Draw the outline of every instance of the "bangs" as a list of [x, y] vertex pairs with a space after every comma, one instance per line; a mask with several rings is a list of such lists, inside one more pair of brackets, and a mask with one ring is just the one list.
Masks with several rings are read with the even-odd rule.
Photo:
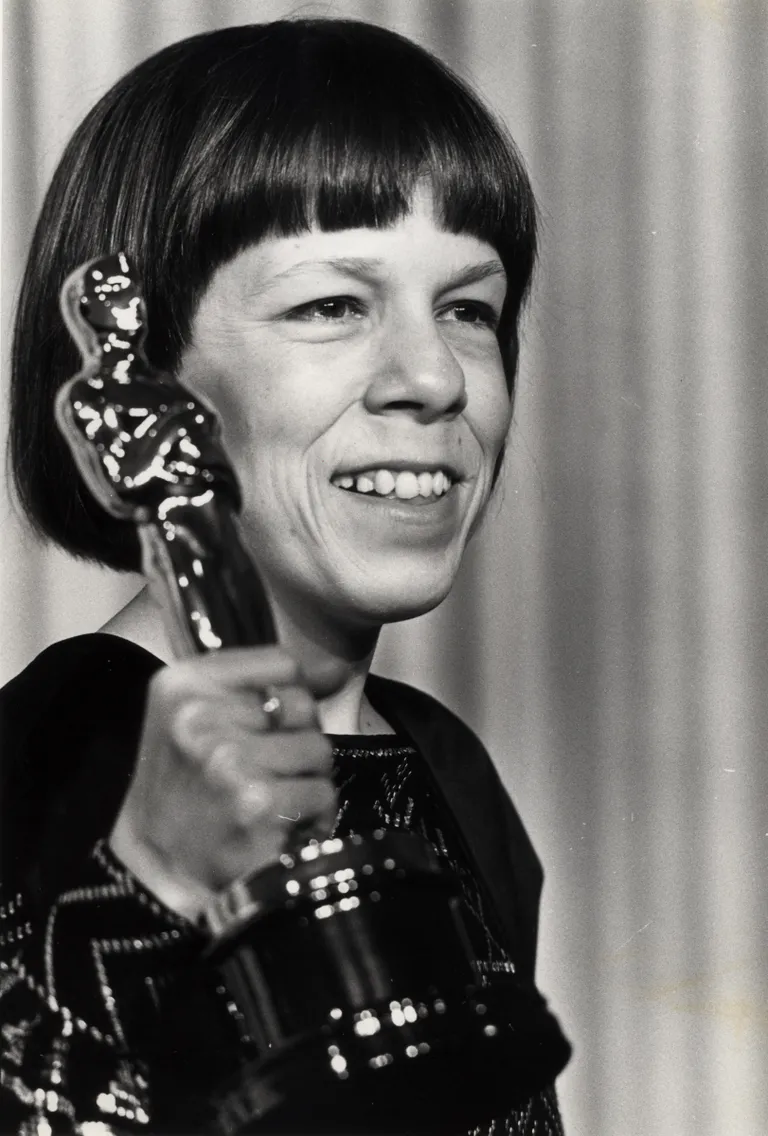
[[[535, 251], [535, 205], [528, 178], [513, 142], [458, 78], [412, 43], [370, 26], [295, 21], [284, 24], [284, 33], [293, 39], [294, 67], [275, 74], [254, 74], [243, 54], [242, 87], [220, 103], [224, 108], [239, 104], [237, 115], [222, 110], [221, 132], [211, 134], [204, 178], [199, 170], [186, 182], [194, 191], [180, 210], [193, 247], [211, 249], [211, 240], [219, 244], [222, 261], [268, 235], [291, 235], [316, 226], [325, 232], [358, 227], [388, 227], [409, 212], [418, 184], [431, 185], [437, 221], [448, 231], [473, 235], [496, 249], [507, 271], [511, 299], [517, 311], [531, 273]], [[353, 43], [344, 34], [348, 27], [354, 28]], [[233, 82], [232, 60], [228, 61], [228, 80]], [[265, 113], [264, 88], [271, 96]]]

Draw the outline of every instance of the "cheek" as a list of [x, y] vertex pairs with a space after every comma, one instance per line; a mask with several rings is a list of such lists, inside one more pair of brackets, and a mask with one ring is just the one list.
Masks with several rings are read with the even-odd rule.
[[253, 415], [245, 404], [242, 392], [224, 379], [209, 384], [210, 390], [206, 392], [217, 410], [221, 425], [224, 444], [228, 455], [238, 470], [252, 448], [252, 427]]
[[498, 382], [484, 385], [478, 392], [474, 404], [470, 401], [469, 410], [474, 423], [476, 435], [484, 452], [489, 459], [495, 459], [505, 443], [512, 422], [512, 403], [502, 374]]
[[485, 337], [480, 342], [465, 348], [465, 353], [460, 360], [465, 376], [467, 400], [466, 414], [477, 439], [485, 453], [494, 452], [504, 443], [511, 421], [512, 407], [502, 357], [495, 339], [491, 342]]
[[238, 470], [252, 443], [252, 424], [256, 416], [252, 404], [254, 391], [251, 379], [251, 369], [226, 339], [219, 342], [203, 328], [200, 337], [205, 343], [205, 348], [194, 346], [185, 359], [179, 374], [180, 380], [208, 399], [216, 411], [220, 423], [224, 445], [228, 455]]
[[270, 451], [283, 446], [288, 435], [297, 436], [300, 425], [297, 416], [297, 409], [285, 395], [277, 393], [268, 370], [263, 367], [245, 369], [209, 371], [196, 383], [193, 376], [191, 384], [208, 398], [218, 414], [225, 450], [242, 479], [248, 479], [249, 471], [269, 460]]

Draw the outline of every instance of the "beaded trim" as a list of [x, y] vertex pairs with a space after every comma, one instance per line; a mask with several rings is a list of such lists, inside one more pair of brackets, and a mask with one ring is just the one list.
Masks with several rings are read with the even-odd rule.
[[[201, 937], [194, 925], [166, 909], [149, 894], [111, 854], [107, 846], [100, 841], [83, 873], [84, 884], [63, 893], [41, 919], [25, 908], [21, 894], [12, 897], [0, 905], [0, 1017], [0, 1096], [8, 1092], [29, 1115], [22, 1121], [18, 1136], [48, 1136], [65, 1130], [81, 1136], [111, 1136], [113, 1123], [144, 1126], [150, 1122], [145, 1099], [148, 1087], [138, 1062], [119, 1057], [127, 1048], [123, 1011], [133, 988], [145, 990], [153, 975], [146, 973], [150, 955], [163, 956], [189, 939], [194, 944]], [[106, 1062], [100, 1088], [89, 1089], [81, 1077], [93, 1060]], [[121, 995], [117, 990], [109, 959], [135, 955], [136, 965], [119, 971]], [[94, 1052], [70, 1048], [73, 1035], [82, 1038], [78, 1045], [96, 1045]], [[165, 972], [165, 962], [153, 965], [156, 973]], [[98, 1012], [106, 1014], [104, 1023], [95, 1024]], [[107, 935], [110, 927], [129, 934]], [[80, 1000], [68, 1006], [70, 994]]]
[[139, 903], [165, 922], [173, 924], [180, 930], [194, 935], [196, 931], [195, 925], [177, 913], [161, 904], [122, 864], [114, 855], [105, 840], [100, 840], [93, 849], [92, 857], [116, 884], [126, 889], [124, 894], [131, 894]]

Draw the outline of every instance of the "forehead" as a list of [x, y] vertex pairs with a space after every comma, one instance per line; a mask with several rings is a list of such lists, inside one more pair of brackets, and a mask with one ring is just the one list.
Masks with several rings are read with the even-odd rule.
[[431, 212], [422, 208], [414, 210], [393, 224], [382, 228], [356, 228], [327, 232], [315, 227], [303, 232], [287, 236], [268, 236], [245, 250], [218, 271], [217, 277], [257, 290], [322, 274], [348, 275], [380, 281], [401, 277], [409, 278], [415, 273], [443, 278], [474, 271], [478, 277], [496, 277], [503, 283], [506, 277], [500, 257], [491, 245], [470, 234], [448, 232], [438, 223]]

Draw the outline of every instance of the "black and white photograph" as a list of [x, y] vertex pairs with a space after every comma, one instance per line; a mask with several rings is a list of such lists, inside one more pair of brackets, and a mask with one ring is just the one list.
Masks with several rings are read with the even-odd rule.
[[0, 508], [0, 1136], [765, 1136], [768, 1121], [768, 3], [758, 0], [4, 0]]

